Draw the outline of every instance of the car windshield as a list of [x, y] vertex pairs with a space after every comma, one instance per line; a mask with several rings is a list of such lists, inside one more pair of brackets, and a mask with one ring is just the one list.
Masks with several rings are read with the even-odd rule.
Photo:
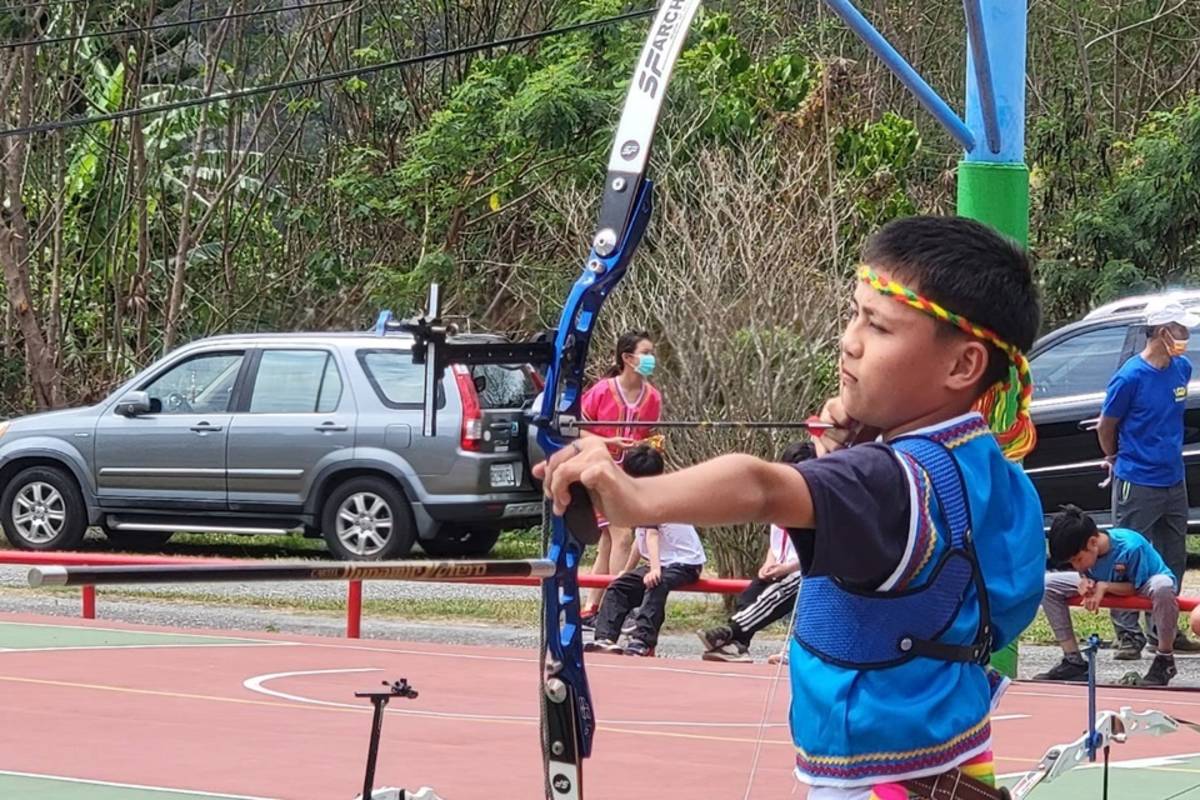
[[1086, 331], [1057, 342], [1031, 359], [1030, 367], [1034, 382], [1034, 399], [1048, 399], [1104, 392], [1109, 380], [1120, 365], [1119, 360], [1124, 351], [1128, 328], [1124, 324]]

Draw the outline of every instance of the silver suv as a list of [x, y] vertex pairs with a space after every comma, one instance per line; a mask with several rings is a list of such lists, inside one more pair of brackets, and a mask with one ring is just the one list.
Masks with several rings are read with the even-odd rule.
[[[530, 365], [449, 367], [439, 390], [438, 436], [422, 437], [423, 367], [412, 363], [412, 338], [400, 333], [224, 335], [191, 343], [160, 359], [96, 406], [37, 414], [0, 422], [0, 524], [13, 547], [38, 550], [69, 549], [79, 545], [89, 524], [100, 526], [113, 543], [129, 547], [162, 545], [174, 532], [284, 533], [298, 530], [324, 538], [335, 557], [346, 559], [385, 559], [405, 556], [416, 542], [434, 556], [486, 555], [504, 527], [522, 527], [540, 520], [541, 496], [529, 479], [525, 408], [538, 390], [539, 377]], [[463, 336], [456, 341], [494, 340], [499, 337]]]

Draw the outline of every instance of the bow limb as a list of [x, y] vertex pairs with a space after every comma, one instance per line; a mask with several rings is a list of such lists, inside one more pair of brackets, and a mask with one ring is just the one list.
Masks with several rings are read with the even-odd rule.
[[[652, 183], [645, 174], [655, 128], [673, 69], [701, 0], [663, 0], [636, 66], [610, 155], [598, 222], [590, 254], [563, 307], [555, 337], [553, 359], [547, 373], [546, 388], [539, 416], [539, 443], [548, 456], [565, 446], [580, 415], [588, 350], [601, 305], [625, 273], [646, 228], [652, 208]], [[542, 724], [546, 795], [550, 800], [582, 800], [582, 760], [590, 755], [596, 723], [583, 658], [578, 567], [585, 547], [600, 539], [588, 494], [580, 488], [572, 492], [572, 502], [565, 516], [552, 516], [546, 557], [556, 565], [554, 574], [543, 581]]]
[[1119, 712], [1105, 711], [1097, 715], [1094, 732], [1085, 733], [1078, 739], [1068, 744], [1052, 746], [1034, 769], [1025, 774], [1009, 791], [1013, 800], [1023, 800], [1039, 783], [1052, 781], [1072, 769], [1091, 760], [1089, 756], [1115, 742], [1125, 742], [1130, 735], [1162, 735], [1177, 731], [1180, 723], [1161, 711], [1151, 710], [1136, 713], [1130, 707], [1123, 707]]

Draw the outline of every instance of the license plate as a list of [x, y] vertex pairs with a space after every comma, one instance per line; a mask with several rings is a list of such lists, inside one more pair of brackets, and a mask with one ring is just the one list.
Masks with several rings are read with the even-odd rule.
[[490, 483], [493, 488], [512, 488], [517, 486], [515, 469], [513, 463], [490, 464]]

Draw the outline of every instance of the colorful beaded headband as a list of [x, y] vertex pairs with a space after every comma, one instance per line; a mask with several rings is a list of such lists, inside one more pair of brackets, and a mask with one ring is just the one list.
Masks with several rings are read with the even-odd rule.
[[995, 383], [975, 402], [974, 408], [984, 416], [995, 435], [1006, 457], [1015, 461], [1022, 460], [1036, 445], [1036, 430], [1031, 419], [1030, 408], [1033, 387], [1029, 362], [1023, 353], [988, 329], [984, 328], [895, 282], [881, 277], [866, 265], [859, 267], [858, 277], [882, 294], [946, 322], [975, 337], [995, 346], [1008, 356], [1010, 365], [1008, 380]]

